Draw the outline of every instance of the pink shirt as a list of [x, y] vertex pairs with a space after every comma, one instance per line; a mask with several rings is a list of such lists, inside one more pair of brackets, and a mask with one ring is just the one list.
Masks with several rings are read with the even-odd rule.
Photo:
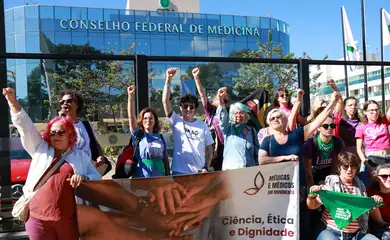
[[281, 105], [279, 109], [283, 111], [284, 112], [285, 112], [287, 119], [288, 119], [292, 112], [292, 109], [282, 106]]
[[356, 129], [355, 137], [358, 138], [363, 139], [365, 146], [366, 152], [371, 152], [381, 150], [383, 150], [387, 148], [390, 148], [390, 144], [389, 142], [390, 138], [389, 129], [388, 130], [389, 123], [387, 119], [387, 117], [383, 117], [380, 123], [371, 123], [359, 125]]

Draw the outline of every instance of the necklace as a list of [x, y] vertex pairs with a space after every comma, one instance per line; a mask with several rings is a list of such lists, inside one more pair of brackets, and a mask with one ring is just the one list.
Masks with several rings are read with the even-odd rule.
[[321, 154], [321, 158], [322, 160], [326, 160], [329, 159], [330, 155], [332, 154], [333, 146], [333, 136], [331, 139], [328, 143], [324, 143], [320, 137], [320, 135], [319, 134], [317, 138], [318, 142], [318, 146]]

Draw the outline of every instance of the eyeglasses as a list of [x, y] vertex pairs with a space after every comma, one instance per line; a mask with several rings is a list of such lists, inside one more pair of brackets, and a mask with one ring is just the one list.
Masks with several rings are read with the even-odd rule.
[[282, 115], [277, 115], [279, 116], [274, 116], [270, 118], [271, 123], [272, 122], [276, 120], [282, 119]]
[[337, 124], [331, 123], [333, 124], [323, 124], [322, 127], [327, 130], [330, 126], [331, 129], [335, 129], [336, 125]]
[[379, 176], [379, 177], [383, 179], [383, 180], [388, 179], [390, 178], [390, 174], [382, 174], [377, 176]]
[[279, 97], [283, 98], [287, 97], [286, 98], [290, 95], [286, 94], [280, 94]]
[[67, 133], [65, 132], [67, 131], [61, 130], [57, 131], [50, 131], [50, 136], [53, 137], [57, 135], [59, 136], [63, 136]]
[[367, 112], [371, 113], [378, 112], [379, 112], [379, 109], [367, 109]]
[[62, 100], [59, 102], [61, 106], [62, 105], [65, 103], [68, 103], [69, 104], [73, 102], [73, 99], [71, 98], [69, 99]]
[[191, 110], [195, 109], [195, 105], [193, 104], [184, 104], [183, 103], [182, 108], [186, 109], [190, 108], [190, 110]]
[[342, 169], [346, 171], [349, 169], [347, 168], [351, 168], [351, 170], [355, 170], [358, 168], [356, 166], [348, 165], [342, 165]]

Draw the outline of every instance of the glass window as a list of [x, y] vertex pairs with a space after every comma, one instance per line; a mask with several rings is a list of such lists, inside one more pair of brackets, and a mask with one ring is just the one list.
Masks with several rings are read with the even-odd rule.
[[72, 7], [71, 10], [71, 19], [78, 20], [88, 20], [87, 8], [82, 8]]
[[[135, 43], [135, 36], [132, 34], [121, 34], [120, 37], [120, 49], [126, 51], [128, 51], [131, 46]], [[134, 48], [133, 51], [132, 53], [134, 53]]]
[[89, 37], [89, 45], [96, 50], [103, 50], [105, 49], [104, 42], [103, 33], [101, 38], [93, 37]]
[[55, 32], [55, 42], [57, 45], [60, 44], [71, 44], [71, 33], [69, 32]]
[[55, 9], [55, 19], [69, 19], [71, 18], [70, 11], [70, 7], [60, 7], [56, 6]]
[[240, 51], [243, 50], [248, 49], [247, 42], [235, 42], [235, 49], [236, 51]]
[[271, 19], [271, 28], [274, 30], [279, 31], [279, 21], [275, 19]]
[[234, 49], [234, 42], [230, 41], [223, 41], [222, 44], [222, 57], [228, 57]]
[[38, 53], [40, 52], [39, 45], [39, 32], [26, 32], [26, 51], [29, 53]]
[[[148, 62], [150, 63], [149, 66], [151, 67], [151, 71], [153, 72], [155, 77], [152, 79], [161, 79], [165, 80], [165, 78], [166, 64], [162, 62]], [[162, 85], [162, 89], [164, 86], [164, 85]], [[165, 84], [165, 82], [163, 83]]]
[[272, 38], [273, 42], [274, 42], [278, 43], [280, 40], [279, 36], [279, 32], [275, 30], [272, 30]]
[[152, 38], [151, 41], [152, 41], [151, 48], [151, 55], [156, 56], [164, 56], [166, 55], [165, 48], [165, 39], [163, 38]]
[[271, 27], [271, 23], [270, 18], [263, 18], [262, 16], [261, 21], [261, 28], [268, 29], [272, 28]]
[[134, 18], [135, 18], [134, 14], [134, 10], [119, 10], [120, 17], [120, 21], [123, 21], [134, 22]]
[[270, 30], [268, 29], [263, 29], [263, 27], [260, 31], [261, 40], [262, 39], [268, 40], [268, 35]]
[[[179, 13], [179, 23], [183, 25], [183, 30], [185, 31], [185, 35], [186, 34], [192, 35], [190, 31], [190, 25], [193, 24], [193, 17], [192, 13]], [[181, 35], [183, 35], [182, 32]]]
[[171, 24], [179, 24], [179, 14], [176, 12], [165, 12], [165, 22]]
[[5, 22], [6, 34], [8, 35], [13, 33], [14, 31], [14, 25], [13, 10], [8, 10], [6, 11], [5, 12]]
[[25, 14], [24, 9], [26, 8], [22, 7], [18, 7], [14, 8], [14, 21], [25, 20]]
[[110, 9], [104, 9], [104, 21], [119, 21], [119, 12], [118, 10]]
[[26, 19], [38, 19], [38, 7], [36, 6], [25, 6], [25, 9]]
[[286, 34], [288, 34], [289, 36], [290, 32], [290, 28], [288, 24], [286, 24]]
[[23, 32], [19, 33], [16, 33], [15, 36], [15, 52], [21, 53], [25, 53], [26, 52], [25, 39], [25, 33]]
[[176, 36], [166, 36], [166, 45], [165, 47], [166, 51], [166, 55], [169, 56], [180, 56], [180, 45], [179, 38]]
[[72, 36], [72, 44], [79, 45], [81, 46], [84, 45], [88, 44], [88, 41], [86, 37], [78, 37]]
[[194, 36], [194, 44], [195, 56], [204, 56], [204, 57], [208, 56], [208, 47], [207, 38], [203, 37]]
[[40, 19], [53, 19], [54, 17], [54, 8], [51, 6], [39, 6], [39, 14]]
[[40, 32], [41, 34], [40, 33], [41, 41], [42, 41], [42, 37], [43, 38], [46, 40], [44, 41], [46, 42], [41, 42], [41, 45], [44, 44], [48, 44], [46, 45], [51, 46], [55, 44], [55, 42], [54, 31], [48, 31], [44, 32]]
[[233, 20], [233, 16], [231, 16], [221, 15], [221, 25], [226, 26], [234, 26]]
[[115, 38], [107, 37], [105, 39], [105, 51], [116, 53], [118, 53], [120, 52], [120, 48], [119, 37]]
[[9, 52], [15, 52], [15, 46], [14, 35], [8, 35], [6, 38], [6, 51]]
[[91, 20], [98, 20], [102, 21], [103, 19], [103, 9], [89, 8], [88, 9], [88, 19]]
[[284, 22], [280, 21], [280, 31], [284, 33], [286, 32], [286, 24]]
[[39, 24], [37, 19], [35, 20], [27, 20], [26, 23], [26, 31], [39, 31]]
[[73, 37], [87, 37], [88, 35], [86, 31], [73, 31], [72, 34]]
[[182, 40], [181, 38], [180, 43], [180, 56], [194, 56], [193, 40]]
[[207, 25], [212, 26], [219, 26], [220, 24], [220, 15], [210, 14], [208, 14], [207, 17]]
[[247, 20], [247, 25], [248, 27], [259, 28], [260, 26], [260, 18], [258, 17], [249, 17], [248, 15]]
[[249, 41], [248, 44], [248, 49], [251, 50], [258, 51], [259, 50], [259, 46], [258, 46], [257, 42]]
[[136, 53], [139, 54], [150, 55], [150, 39], [148, 38], [142, 39], [144, 38], [138, 39], [140, 38], [136, 39]]
[[25, 22], [23, 21], [15, 21], [14, 24], [14, 32], [16, 33], [25, 31]]
[[195, 25], [197, 29], [196, 30], [194, 29], [196, 37], [197, 36], [207, 36], [207, 15], [205, 14], [195, 14], [194, 12], [193, 16], [194, 24]]
[[209, 37], [208, 42], [208, 56], [213, 57], [221, 57], [222, 53], [221, 52], [221, 40], [218, 38], [213, 38]]
[[246, 21], [246, 17], [242, 16], [234, 16], [234, 25], [237, 26], [246, 27], [247, 25]]
[[148, 11], [144, 11], [136, 10], [135, 12], [134, 10], [135, 16], [135, 22], [149, 22], [149, 16]]
[[150, 12], [150, 21], [155, 24], [156, 24], [155, 28], [157, 28], [151, 33], [154, 34], [161, 34], [161, 35], [165, 34], [163, 31], [159, 32], [158, 28], [158, 24], [160, 23], [164, 23], [165, 20], [163, 12]]
[[40, 20], [41, 30], [45, 31], [43, 30], [52, 30], [50, 31], [54, 30], [54, 20], [52, 19], [42, 19]]

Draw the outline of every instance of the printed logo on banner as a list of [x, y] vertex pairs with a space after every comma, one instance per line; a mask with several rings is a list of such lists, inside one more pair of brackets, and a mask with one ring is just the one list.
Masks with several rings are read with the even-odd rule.
[[261, 190], [265, 183], [265, 180], [260, 170], [256, 175], [254, 179], [254, 187], [246, 189], [244, 192], [245, 194], [250, 195], [254, 195], [258, 193]]

